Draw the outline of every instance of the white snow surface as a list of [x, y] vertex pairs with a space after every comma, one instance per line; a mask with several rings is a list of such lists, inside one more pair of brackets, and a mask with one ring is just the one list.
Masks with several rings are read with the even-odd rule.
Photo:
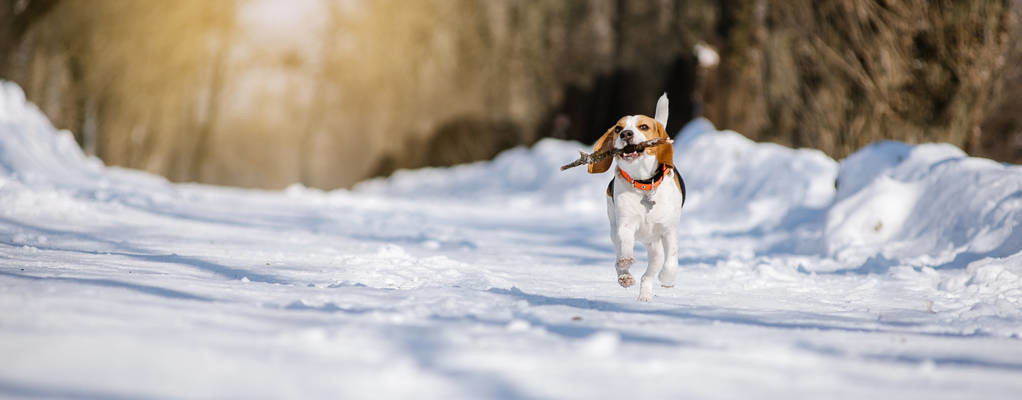
[[325, 192], [296, 185], [279, 192], [172, 183], [145, 173], [106, 166], [82, 154], [67, 131], [56, 131], [13, 83], [1, 83], [0, 100], [0, 398], [156, 398], [540, 398], [563, 399], [626, 398], [1019, 398], [1022, 380], [1022, 168], [967, 156], [952, 145], [876, 142], [838, 163], [820, 152], [754, 142], [702, 120], [691, 122], [677, 136], [675, 161], [686, 180], [689, 198], [682, 214], [678, 280], [674, 289], [656, 288], [652, 303], [636, 302], [637, 289], [617, 286], [603, 191], [611, 175], [589, 175], [581, 168], [560, 172], [557, 167], [573, 159], [584, 144], [547, 139], [530, 148], [513, 148], [489, 162], [403, 172], [347, 190]]

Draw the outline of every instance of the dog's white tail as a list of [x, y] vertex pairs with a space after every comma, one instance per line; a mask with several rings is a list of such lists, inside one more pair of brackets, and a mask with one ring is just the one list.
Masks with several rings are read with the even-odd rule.
[[658, 100], [656, 108], [655, 115], [654, 119], [662, 124], [666, 131], [668, 118], [669, 110], [669, 103], [668, 98], [666, 93], [663, 93]]

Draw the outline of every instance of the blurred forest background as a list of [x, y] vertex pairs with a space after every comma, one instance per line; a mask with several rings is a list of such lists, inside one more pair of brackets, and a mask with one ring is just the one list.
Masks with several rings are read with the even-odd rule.
[[821, 149], [837, 159], [877, 139], [949, 142], [975, 155], [1022, 163], [1022, 33], [1018, 21], [1022, 0], [547, 0], [170, 0], [0, 0], [0, 77], [17, 82], [58, 127], [71, 130], [85, 151], [111, 164], [147, 170], [175, 180], [276, 189], [295, 182], [322, 188], [348, 187], [368, 177], [386, 175], [399, 168], [448, 165], [490, 158], [504, 149], [552, 136], [591, 143], [622, 114], [652, 113], [657, 95], [667, 90], [672, 106], [669, 130], [676, 131], [693, 116], [706, 116], [719, 127], [734, 129], [754, 139]]

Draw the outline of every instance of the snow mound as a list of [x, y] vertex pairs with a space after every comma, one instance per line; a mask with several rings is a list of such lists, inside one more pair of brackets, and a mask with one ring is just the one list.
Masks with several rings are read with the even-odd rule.
[[102, 171], [102, 165], [98, 160], [85, 157], [70, 132], [63, 130], [57, 131], [37, 107], [26, 100], [24, 93], [18, 85], [5, 81], [0, 81], [0, 129], [3, 133], [0, 137], [0, 171], [5, 175], [32, 182], [57, 179], [64, 181], [69, 180], [85, 180], [98, 177]]
[[839, 165], [820, 151], [803, 149], [793, 149], [769, 143], [756, 143], [733, 131], [718, 131], [706, 120], [698, 119], [682, 130], [675, 147], [675, 164], [685, 179], [689, 195], [684, 211], [685, 229], [696, 233], [770, 230], [781, 228], [787, 217], [800, 210], [825, 208], [833, 198], [833, 187]]
[[927, 144], [912, 146], [896, 143], [885, 142], [866, 147], [842, 162], [837, 200], [827, 212], [826, 230], [827, 254], [847, 263], [860, 264], [871, 258], [888, 260], [887, 264], [895, 264], [944, 268], [964, 268], [972, 261], [989, 257], [1006, 257], [1022, 251], [1022, 200], [1022, 167], [1000, 164], [990, 160], [966, 156], [961, 150], [946, 144]]
[[519, 209], [540, 206], [554, 206], [569, 210], [594, 211], [603, 209], [606, 201], [599, 196], [592, 196], [592, 187], [607, 185], [608, 176], [586, 174], [581, 167], [563, 172], [559, 171], [560, 166], [571, 161], [583, 146], [577, 143], [553, 139], [542, 139], [531, 148], [519, 147], [501, 153], [493, 160], [445, 168], [428, 168], [416, 170], [400, 170], [387, 179], [376, 179], [361, 183], [354, 188], [358, 192], [410, 198], [452, 201], [499, 203]]
[[106, 199], [117, 196], [109, 189], [128, 185], [135, 189], [123, 192], [137, 201], [151, 193], [174, 191], [173, 187], [164, 178], [136, 170], [107, 167], [97, 158], [85, 155], [68, 130], [56, 130], [45, 115], [33, 104], [28, 102], [22, 89], [15, 83], [0, 80], [0, 161], [0, 180], [7, 179], [38, 187], [45, 187], [80, 196]]
[[448, 287], [452, 286], [469, 287], [483, 290], [496, 286], [478, 268], [440, 256], [419, 258], [409, 254], [400, 246], [388, 244], [381, 247], [376, 253], [368, 255], [350, 255], [338, 257], [336, 262], [346, 266], [345, 279], [332, 284], [333, 287], [342, 287], [348, 285], [360, 285], [373, 288], [408, 289], [431, 287]]

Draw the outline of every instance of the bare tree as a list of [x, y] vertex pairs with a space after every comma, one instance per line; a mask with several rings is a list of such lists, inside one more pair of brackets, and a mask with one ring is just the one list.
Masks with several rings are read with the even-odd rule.
[[[58, 4], [60, 0], [0, 0], [0, 59], [9, 60], [12, 51], [23, 39], [27, 31], [47, 14]], [[0, 76], [9, 76], [9, 62], [0, 63]]]

